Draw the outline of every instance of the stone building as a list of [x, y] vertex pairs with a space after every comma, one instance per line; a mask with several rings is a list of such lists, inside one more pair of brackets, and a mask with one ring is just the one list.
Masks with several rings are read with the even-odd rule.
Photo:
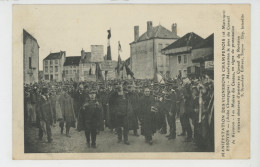
[[63, 71], [64, 69], [64, 81], [77, 81], [78, 83], [79, 79], [79, 65], [81, 58], [81, 56], [69, 56], [71, 57], [66, 57], [64, 64]]
[[[191, 57], [191, 51], [192, 49], [195, 45], [204, 41], [204, 39], [198, 35], [192, 32], [188, 33], [179, 39], [163, 49], [162, 48], [162, 53], [166, 55], [165, 57], [169, 57], [170, 66], [169, 71], [170, 69], [170, 76], [171, 78], [175, 78], [179, 76], [182, 77], [186, 77], [190, 71], [190, 73], [195, 71], [199, 65], [198, 63], [193, 63]], [[189, 69], [190, 69], [192, 70], [188, 70]]]
[[91, 45], [91, 52], [84, 52], [86, 51], [82, 49], [81, 54], [81, 58], [79, 64], [79, 80], [82, 81], [96, 81], [96, 65], [99, 64], [104, 61], [104, 46], [102, 45]]
[[171, 31], [160, 25], [153, 27], [152, 22], [148, 20], [147, 25], [147, 31], [140, 36], [139, 35], [139, 26], [134, 26], [134, 41], [130, 45], [130, 65], [131, 69], [134, 74], [135, 78], [140, 79], [152, 79], [156, 70], [165, 76], [169, 75], [170, 71], [169, 64], [169, 57], [163, 56], [161, 50], [166, 47], [173, 42], [180, 38], [177, 34], [177, 24], [172, 24], [172, 29]]
[[56, 81], [60, 82], [64, 80], [63, 79], [64, 75], [63, 70], [64, 72], [63, 67], [66, 57], [66, 52], [64, 51], [59, 51], [61, 52], [51, 53], [44, 59], [43, 58], [43, 62], [44, 80], [47, 81]]
[[24, 68], [23, 66], [24, 79], [24, 83], [28, 84], [36, 82], [38, 82], [39, 64], [39, 45], [36, 39], [30, 34], [25, 30], [23, 30], [23, 61]]

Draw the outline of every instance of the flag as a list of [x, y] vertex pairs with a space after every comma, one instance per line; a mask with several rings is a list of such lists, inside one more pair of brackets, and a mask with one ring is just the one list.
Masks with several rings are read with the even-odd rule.
[[122, 48], [121, 47], [120, 41], [118, 41], [118, 52], [122, 52]]
[[106, 38], [110, 39], [111, 37], [111, 29], [109, 29], [108, 31], [107, 29], [108, 35], [108, 37]]
[[119, 76], [121, 68], [121, 64], [122, 64], [120, 55], [118, 55], [118, 60], [116, 70], [117, 68], [117, 73]]
[[111, 55], [111, 50], [110, 43], [111, 33], [111, 29], [109, 29], [108, 31], [107, 29], [108, 34], [107, 39], [108, 37], [108, 42], [107, 46], [108, 44], [107, 49], [107, 53], [106, 60], [112, 60]]
[[135, 79], [134, 76], [134, 74], [128, 66], [128, 65], [125, 64], [125, 67], [127, 75], [129, 75], [134, 79]]

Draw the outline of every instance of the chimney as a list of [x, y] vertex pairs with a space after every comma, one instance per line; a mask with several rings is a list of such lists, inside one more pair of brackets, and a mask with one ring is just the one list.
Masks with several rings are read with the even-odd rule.
[[151, 30], [153, 26], [152, 25], [152, 21], [148, 21], [147, 24], [147, 32]]
[[134, 41], [136, 42], [138, 40], [139, 36], [139, 26], [134, 26]]
[[152, 25], [152, 21], [148, 21], [147, 24], [147, 35], [149, 39], [151, 36], [152, 31], [151, 31], [153, 26]]
[[172, 33], [176, 35], [177, 35], [177, 23], [173, 23], [172, 26]]
[[81, 59], [84, 59], [84, 56], [85, 52], [82, 47], [81, 54]]

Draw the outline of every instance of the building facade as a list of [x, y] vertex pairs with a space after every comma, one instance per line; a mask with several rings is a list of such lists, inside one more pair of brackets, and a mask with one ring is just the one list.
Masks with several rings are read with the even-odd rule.
[[197, 44], [204, 41], [204, 39], [196, 34], [192, 32], [188, 33], [162, 50], [162, 53], [168, 57], [169, 57], [170, 66], [169, 71], [170, 69], [170, 78], [185, 77], [194, 69], [197, 69], [194, 67], [199, 67], [199, 63], [196, 63], [192, 62], [191, 55], [192, 48]]
[[63, 67], [66, 57], [66, 52], [64, 51], [59, 51], [61, 52], [51, 53], [44, 59], [43, 60], [43, 66], [44, 80], [48, 82], [51, 81], [55, 81], [59, 82], [63, 81], [64, 75], [64, 71]]
[[24, 79], [24, 83], [29, 84], [36, 82], [38, 82], [39, 64], [39, 45], [36, 39], [30, 34], [25, 30], [23, 30], [23, 61], [24, 68], [23, 66]]
[[71, 57], [66, 57], [65, 60], [63, 70], [64, 76], [63, 80], [66, 81], [77, 81], [78, 83], [79, 79], [79, 65], [81, 58], [81, 56], [69, 56]]
[[91, 52], [84, 52], [86, 51], [82, 49], [81, 54], [81, 58], [79, 64], [79, 80], [82, 81], [96, 81], [96, 66], [100, 64], [102, 62], [104, 62], [104, 46], [102, 45], [91, 45]]
[[169, 30], [160, 25], [153, 28], [152, 22], [148, 20], [147, 25], [147, 31], [139, 37], [139, 26], [134, 26], [134, 41], [130, 45], [130, 65], [131, 69], [134, 74], [135, 78], [140, 79], [153, 79], [156, 70], [165, 76], [169, 75], [170, 71], [169, 70], [170, 66], [169, 61], [169, 57], [165, 57], [160, 51], [179, 38], [177, 34], [177, 24], [172, 24], [172, 31]]

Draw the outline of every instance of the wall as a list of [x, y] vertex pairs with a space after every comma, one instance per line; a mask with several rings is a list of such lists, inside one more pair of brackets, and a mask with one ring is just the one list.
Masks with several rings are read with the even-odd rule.
[[[170, 77], [172, 78], [176, 78], [178, 76], [179, 72], [180, 69], [182, 73], [182, 77], [186, 77], [186, 76], [185, 69], [187, 73], [187, 67], [197, 65], [195, 66], [199, 66], [199, 64], [197, 63], [192, 63], [191, 57], [191, 53], [184, 53], [186, 54], [170, 55]], [[188, 56], [187, 57], [187, 63], [184, 63], [184, 55]], [[178, 60], [178, 56], [181, 56], [181, 61], [179, 64]]]
[[[172, 43], [176, 41], [176, 39], [155, 39], [155, 51], [157, 59], [157, 68], [158, 72], [163, 73], [161, 74], [166, 75], [167, 71], [170, 72], [170, 68], [169, 66], [170, 62], [169, 61], [169, 57], [167, 57], [163, 54], [162, 54], [160, 49], [166, 48], [164, 47], [166, 47]], [[160, 48], [160, 43], [162, 47]]]
[[[27, 38], [27, 39], [24, 45], [24, 64], [24, 83], [30, 84], [31, 83], [38, 82], [39, 63], [39, 48], [37, 42], [31, 39], [32, 38]], [[29, 68], [29, 56], [31, 59], [31, 63], [32, 69]]]
[[[63, 71], [64, 71], [63, 67], [65, 60], [65, 55], [64, 52], [61, 58], [61, 59], [45, 60], [43, 62], [43, 75], [44, 73], [43, 77], [45, 81], [49, 81], [50, 81], [51, 77], [52, 74], [53, 76], [53, 80], [60, 82], [63, 81]], [[45, 63], [47, 60], [48, 64], [47, 62], [48, 70], [48, 72], [45, 71], [45, 67], [46, 67]], [[58, 68], [58, 72], [55, 71], [55, 66], [59, 67]], [[50, 67], [52, 66], [53, 70], [53, 72], [50, 72]], [[45, 78], [46, 75], [50, 76], [49, 77], [49, 79], [47, 80]], [[58, 62], [56, 65], [55, 60], [59, 61]], [[50, 63], [50, 61], [52, 61], [52, 65]]]
[[[159, 50], [159, 44], [161, 44], [161, 49], [165, 48], [168, 45], [174, 42], [176, 40], [174, 39], [153, 39], [149, 40], [143, 41], [137, 43], [133, 43], [130, 45], [131, 59], [131, 69], [137, 79], [153, 79], [155, 70], [154, 65], [155, 62], [157, 64], [157, 68], [159, 72], [162, 71], [164, 75], [168, 70], [169, 72], [169, 63], [167, 63], [167, 59]], [[156, 59], [154, 63], [154, 56]], [[153, 54], [155, 51], [155, 55]]]
[[68, 81], [66, 80], [70, 81], [72, 79], [74, 81], [79, 81], [79, 66], [65, 66], [63, 67], [64, 71], [64, 81]]
[[100, 62], [104, 60], [104, 46], [102, 45], [91, 45], [91, 62]]
[[[96, 73], [95, 75], [96, 69], [96, 64], [94, 63], [80, 63], [79, 68], [79, 80], [82, 81], [92, 81], [96, 79]], [[89, 72], [91, 66], [92, 71], [92, 75], [89, 75]]]
[[136, 43], [134, 43], [130, 45], [131, 68], [133, 73], [134, 73], [135, 78], [140, 79], [149, 79], [153, 78], [154, 74], [153, 65], [153, 40], [145, 40], [147, 41], [143, 41]]
[[[52, 60], [44, 60], [43, 63], [43, 75], [44, 73], [43, 77], [45, 81], [51, 81], [50, 80], [52, 74], [53, 76], [53, 80], [60, 81], [62, 81], [62, 68], [60, 67], [61, 61], [60, 59], [56, 59]], [[47, 75], [50, 77], [48, 78], [50, 79], [46, 80], [45, 76]], [[45, 68], [46, 66], [48, 67], [48, 71], [46, 72]], [[55, 70], [56, 67], [58, 67], [58, 71]], [[50, 72], [51, 70], [50, 70], [51, 68], [52, 67], [52, 72]], [[52, 65], [51, 66], [51, 61], [52, 61]], [[47, 65], [44, 63], [47, 62]], [[57, 64], [56, 61], [56, 60], [57, 60]]]

